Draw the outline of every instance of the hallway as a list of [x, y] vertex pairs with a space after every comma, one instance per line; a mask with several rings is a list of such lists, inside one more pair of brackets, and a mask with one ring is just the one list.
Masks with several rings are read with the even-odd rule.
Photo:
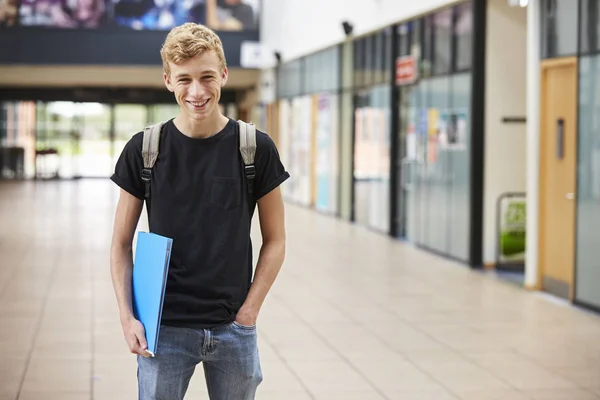
[[[600, 398], [600, 315], [582, 311], [541, 293], [530, 292], [421, 251], [387, 237], [308, 210], [287, 205], [288, 248], [286, 261], [258, 319], [259, 341], [264, 379], [257, 396], [257, 400], [450, 400], [590, 400]], [[109, 273], [109, 248], [118, 188], [108, 180], [86, 180], [66, 182], [0, 183], [0, 355], [0, 400], [103, 400], [136, 399], [136, 359], [129, 353], [122, 336]], [[199, 365], [185, 399], [208, 399]], [[259, 230], [255, 229], [254, 249], [260, 247]]]

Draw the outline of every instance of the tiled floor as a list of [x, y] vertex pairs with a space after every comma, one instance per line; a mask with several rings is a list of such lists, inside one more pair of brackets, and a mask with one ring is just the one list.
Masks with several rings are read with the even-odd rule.
[[[307, 400], [456, 399], [481, 400], [583, 400], [600, 399], [600, 316], [578, 310], [539, 293], [533, 293], [414, 249], [397, 241], [307, 210], [287, 206], [288, 258], [259, 318], [259, 337], [264, 377], [257, 399]], [[120, 329], [109, 274], [109, 244], [117, 190], [107, 180], [0, 184], [0, 400], [136, 399], [136, 366], [134, 357], [128, 353]], [[186, 399], [207, 399], [199, 367]]]

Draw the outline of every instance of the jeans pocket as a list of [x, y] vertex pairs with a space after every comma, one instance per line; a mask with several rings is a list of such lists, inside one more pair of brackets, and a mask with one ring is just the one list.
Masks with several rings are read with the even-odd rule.
[[238, 323], [239, 322], [234, 321], [232, 325], [235, 327], [237, 327], [244, 330], [254, 330], [256, 329], [256, 325], [250, 326], [243, 325]]

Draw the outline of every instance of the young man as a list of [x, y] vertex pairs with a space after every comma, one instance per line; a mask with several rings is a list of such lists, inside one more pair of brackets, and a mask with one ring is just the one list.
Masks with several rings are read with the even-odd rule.
[[[273, 141], [264, 133], [257, 131], [253, 196], [248, 195], [242, 160], [240, 155], [237, 123], [221, 114], [219, 102], [222, 87], [226, 84], [228, 73], [221, 41], [215, 33], [202, 25], [188, 23], [172, 30], [168, 35], [161, 51], [166, 86], [175, 96], [180, 108], [178, 116], [163, 125], [160, 136], [159, 155], [151, 174], [149, 220], [151, 232], [173, 238], [173, 245], [156, 357], [148, 357], [144, 326], [133, 317], [131, 297], [132, 242], [145, 197], [145, 183], [141, 177], [143, 132], [136, 134], [126, 145], [117, 163], [112, 179], [121, 189], [116, 215], [111, 252], [111, 274], [118, 304], [123, 331], [131, 352], [138, 355], [138, 382], [140, 399], [183, 399], [196, 365], [202, 361], [209, 394], [212, 400], [252, 400], [262, 379], [257, 346], [256, 321], [262, 304], [282, 265], [285, 249], [284, 208], [279, 186], [289, 177], [281, 162]], [[252, 281], [252, 247], [250, 239], [251, 217], [257, 204], [263, 241], [255, 273]]]

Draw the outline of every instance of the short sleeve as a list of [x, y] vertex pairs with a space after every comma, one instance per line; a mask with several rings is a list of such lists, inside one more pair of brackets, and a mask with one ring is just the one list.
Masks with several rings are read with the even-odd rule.
[[257, 146], [255, 160], [256, 171], [255, 186], [255, 191], [257, 200], [264, 196], [280, 185], [290, 177], [280, 159], [278, 151], [272, 139], [266, 134], [257, 130], [256, 133]]
[[134, 196], [140, 199], [144, 200], [144, 183], [141, 178], [141, 171], [143, 168], [143, 161], [141, 152], [142, 148], [142, 142], [143, 138], [141, 133], [133, 136], [126, 144], [116, 163], [114, 172], [110, 179], [120, 187]]

